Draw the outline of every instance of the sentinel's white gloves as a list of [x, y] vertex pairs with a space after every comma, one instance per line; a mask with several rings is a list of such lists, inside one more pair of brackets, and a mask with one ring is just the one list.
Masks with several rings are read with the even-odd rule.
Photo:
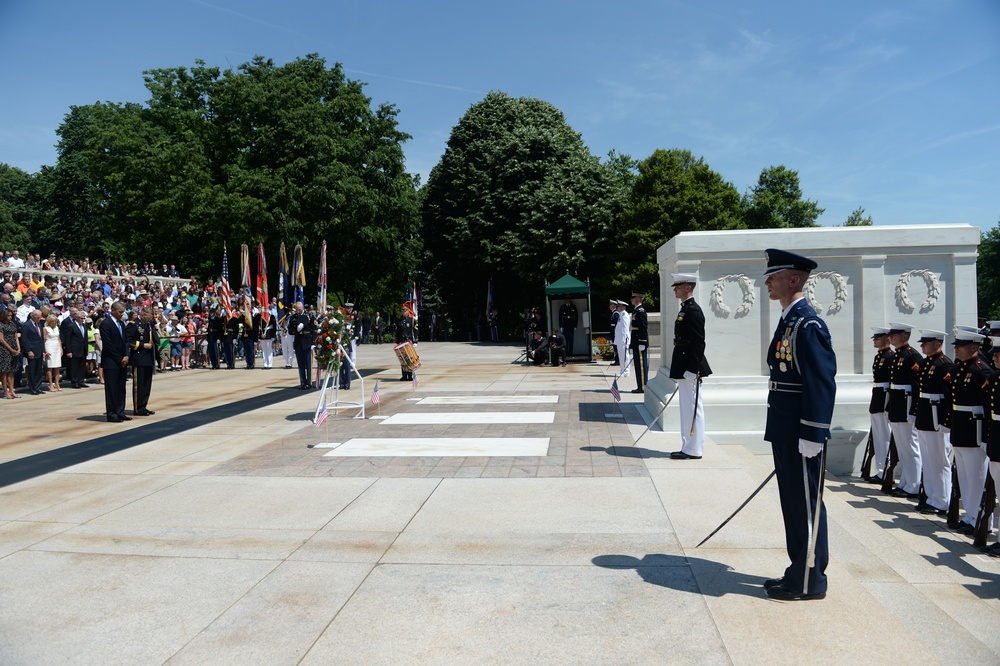
[[811, 458], [820, 454], [823, 448], [823, 444], [801, 439], [800, 438], [798, 448], [801, 455], [806, 458]]
[[690, 371], [685, 371], [683, 375], [684, 378], [689, 380], [693, 380], [697, 378], [696, 374]]
[[304, 323], [299, 323], [296, 330], [299, 332], [301, 332], [304, 328]]
[[646, 348], [646, 346], [641, 344], [638, 346], [639, 351], [644, 351]]

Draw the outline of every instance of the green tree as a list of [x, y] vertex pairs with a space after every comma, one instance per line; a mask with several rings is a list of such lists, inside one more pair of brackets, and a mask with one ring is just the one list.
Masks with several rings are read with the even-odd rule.
[[733, 185], [725, 181], [700, 158], [695, 158], [690, 151], [678, 149], [665, 150], [660, 149], [638, 164], [638, 172], [621, 218], [618, 235], [619, 259], [612, 283], [621, 291], [636, 289], [644, 291], [655, 301], [658, 290], [656, 255], [657, 248], [681, 232], [743, 228], [739, 193]]
[[1000, 320], [1000, 223], [986, 233], [982, 238], [979, 246], [977, 267], [978, 297], [978, 311], [980, 317], [991, 320]]
[[73, 108], [60, 128], [59, 160], [52, 176], [58, 190], [57, 235], [71, 238], [82, 224], [100, 247], [94, 249], [114, 258], [174, 263], [197, 275], [217, 275], [223, 244], [264, 243], [274, 272], [278, 243], [303, 243], [309, 280], [314, 284], [321, 240], [327, 239], [330, 292], [360, 304], [396, 295], [414, 267], [418, 249], [419, 216], [416, 183], [403, 167], [402, 143], [410, 137], [397, 129], [395, 106], [384, 104], [373, 108], [360, 82], [347, 80], [339, 63], [329, 68], [321, 57], [310, 55], [279, 66], [260, 56], [234, 70], [221, 71], [198, 61], [194, 68], [153, 69], [144, 74], [150, 97], [146, 105], [105, 103]]
[[873, 226], [873, 220], [871, 215], [865, 216], [865, 209], [860, 206], [852, 212], [842, 226], [848, 227], [863, 226]]
[[744, 218], [746, 227], [752, 229], [817, 227], [816, 218], [825, 211], [815, 201], [803, 200], [797, 172], [782, 166], [772, 166], [762, 170], [758, 182], [744, 197]]
[[34, 250], [31, 230], [37, 228], [34, 223], [37, 217], [35, 194], [35, 185], [32, 175], [15, 167], [0, 163], [0, 237], [3, 243], [3, 250], [11, 251], [16, 249], [22, 252]]
[[493, 91], [480, 102], [472, 106], [453, 129], [441, 161], [432, 170], [423, 193], [424, 264], [431, 283], [458, 321], [485, 307], [487, 282], [493, 277], [498, 309], [512, 311], [539, 300], [544, 280], [554, 280], [569, 272], [583, 278], [591, 276], [613, 247], [614, 202], [619, 186], [611, 169], [588, 151], [580, 136], [570, 128], [561, 112], [549, 103], [532, 98], [515, 98]]

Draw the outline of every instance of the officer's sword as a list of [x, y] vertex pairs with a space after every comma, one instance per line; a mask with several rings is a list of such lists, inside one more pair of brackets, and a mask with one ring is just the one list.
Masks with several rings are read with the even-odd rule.
[[714, 530], [699, 543], [695, 548], [699, 547], [709, 540], [713, 536], [718, 532], [744, 508], [765, 486], [776, 473], [774, 469], [764, 480], [739, 507]]
[[[809, 570], [815, 567], [815, 553], [822, 506], [822, 500], [824, 488], [827, 453], [828, 444], [824, 443], [821, 454], [819, 475], [815, 514], [813, 518], [812, 532], [810, 538], [803, 593], [808, 592], [808, 582]], [[806, 487], [806, 493], [807, 510], [809, 501], [808, 484]], [[803, 458], [803, 464], [805, 469], [805, 458]]]
[[679, 384], [678, 384], [663, 406], [646, 427], [644, 431], [638, 436], [633, 444], [633, 446], [648, 432], [653, 424], [657, 422], [659, 418], [663, 413], [674, 397], [678, 393]]

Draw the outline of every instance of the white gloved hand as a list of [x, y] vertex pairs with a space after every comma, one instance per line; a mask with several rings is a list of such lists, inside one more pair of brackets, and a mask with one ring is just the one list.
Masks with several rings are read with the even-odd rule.
[[296, 330], [299, 332], [301, 332], [304, 328], [304, 323], [299, 323]]
[[694, 373], [690, 371], [685, 371], [683, 375], [683, 379], [693, 380], [697, 378], [697, 374]]
[[639, 351], [644, 351], [646, 348], [646, 346], [641, 344], [638, 346]]
[[823, 444], [799, 438], [798, 448], [801, 455], [806, 458], [813, 458], [821, 453], [823, 449]]

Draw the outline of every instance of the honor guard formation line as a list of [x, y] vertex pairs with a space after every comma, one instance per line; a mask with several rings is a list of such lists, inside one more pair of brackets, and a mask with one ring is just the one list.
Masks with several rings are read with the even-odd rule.
[[[830, 330], [802, 294], [816, 260], [771, 248], [761, 262], [764, 286], [781, 313], [763, 356], [768, 368], [765, 433], [770, 459], [741, 446], [719, 446], [706, 431], [702, 391], [712, 389], [705, 315], [693, 297], [699, 276], [676, 272], [670, 286], [678, 302], [668, 374], [678, 387], [655, 415], [642, 402], [651, 362], [649, 324], [641, 292], [609, 303], [615, 353], [612, 370], [565, 362], [579, 314], [564, 304], [551, 334], [529, 309], [525, 365], [511, 359], [509, 345], [419, 343], [408, 318], [397, 319], [395, 347], [374, 345], [359, 359], [356, 347], [365, 334], [347, 325], [330, 353], [320, 350], [323, 334], [354, 306], [316, 317], [299, 304], [281, 325], [292, 339], [283, 374], [194, 372], [157, 379], [157, 413], [149, 409], [150, 379], [161, 340], [151, 308], [127, 323], [121, 302], [112, 303], [100, 326], [105, 412], [97, 423], [99, 395], [87, 392], [40, 436], [22, 428], [0, 462], [0, 663], [397, 663], [789, 663], [870, 663], [873, 649], [905, 663], [1000, 663], [1000, 568], [995, 483], [1000, 467], [999, 321], [946, 333], [892, 321], [874, 331], [869, 438], [860, 481], [825, 473], [836, 394], [836, 361]], [[338, 356], [337, 389], [363, 393], [366, 378], [379, 415], [361, 419], [336, 404], [316, 406], [314, 362], [329, 370], [331, 353]], [[680, 432], [653, 428], [676, 396]], [[131, 369], [133, 414], [152, 417], [125, 424], [126, 369]], [[636, 389], [609, 396], [607, 381], [635, 376]], [[567, 367], [559, 372], [538, 371], [533, 364]]]

